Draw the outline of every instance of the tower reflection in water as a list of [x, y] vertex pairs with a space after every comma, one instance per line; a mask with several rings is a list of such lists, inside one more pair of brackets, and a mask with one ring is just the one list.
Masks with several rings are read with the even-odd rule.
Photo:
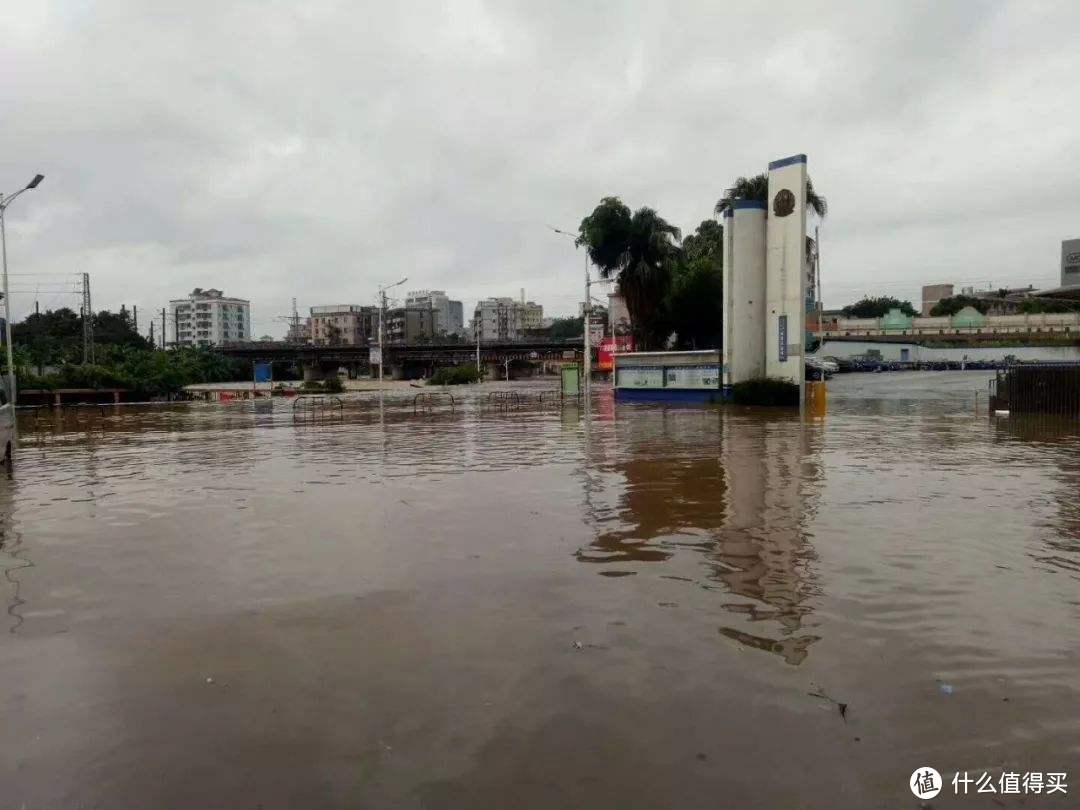
[[794, 666], [803, 661], [817, 636], [807, 631], [816, 586], [812, 570], [814, 551], [805, 530], [812, 516], [821, 482], [821, 424], [784, 413], [635, 408], [632, 414], [616, 420], [614, 435], [608, 434], [590, 450], [585, 472], [587, 507], [599, 531], [592, 542], [577, 552], [579, 562], [602, 565], [600, 573], [610, 576], [621, 567], [643, 573], [659, 563], [662, 577], [690, 580], [728, 595], [721, 608], [744, 619], [720, 626], [721, 635], [748, 646], [776, 654]]

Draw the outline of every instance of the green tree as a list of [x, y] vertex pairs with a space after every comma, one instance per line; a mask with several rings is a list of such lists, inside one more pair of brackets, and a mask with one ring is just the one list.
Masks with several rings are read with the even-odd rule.
[[615, 276], [629, 312], [636, 344], [642, 350], [662, 345], [671, 330], [666, 315], [665, 299], [671, 280], [672, 272], [680, 254], [678, 243], [681, 236], [679, 229], [666, 221], [652, 208], [644, 207], [633, 212], [617, 197], [607, 197], [580, 223], [577, 244], [586, 246], [591, 260], [599, 269], [604, 278]]
[[971, 306], [984, 315], [989, 309], [987, 303], [977, 298], [964, 295], [957, 295], [939, 300], [930, 311], [930, 315], [935, 317], [944, 316], [952, 316], [967, 306]]
[[900, 309], [905, 315], [914, 316], [919, 314], [914, 308], [910, 301], [902, 301], [894, 297], [886, 296], [879, 297], [865, 297], [854, 303], [843, 307], [841, 311], [845, 317], [854, 318], [876, 318], [883, 317], [892, 309]]
[[584, 317], [566, 317], [564, 318], [553, 318], [550, 328], [550, 337], [553, 339], [564, 339], [569, 338], [582, 337], [584, 333]]
[[[714, 212], [718, 215], [722, 215], [724, 211], [732, 207], [735, 201], [754, 200], [768, 206], [768, 173], [763, 173], [749, 177], [739, 177], [732, 186], [727, 189], [715, 205]], [[823, 218], [827, 215], [828, 207], [825, 197], [817, 194], [809, 177], [807, 177], [806, 208]]]
[[683, 242], [681, 259], [675, 269], [666, 302], [670, 324], [677, 334], [677, 345], [684, 349], [719, 348], [722, 341], [723, 305], [722, 273], [723, 269], [723, 227], [713, 219], [702, 221], [693, 234], [687, 235]]
[[1058, 313], [1064, 313], [1080, 311], [1080, 302], [1037, 298], [1031, 298], [1018, 303], [1018, 312], [1025, 314]]

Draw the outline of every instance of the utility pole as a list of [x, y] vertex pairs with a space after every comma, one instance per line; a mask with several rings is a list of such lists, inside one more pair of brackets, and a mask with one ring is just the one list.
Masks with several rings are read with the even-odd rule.
[[35, 299], [35, 306], [34, 337], [34, 342], [35, 350], [38, 351], [38, 376], [43, 376], [43, 365], [41, 361], [41, 358], [39, 342], [40, 316], [39, 301]]
[[137, 305], [133, 305], [132, 311], [133, 313], [133, 328], [136, 334], [138, 334], [138, 326], [137, 309]]
[[161, 327], [162, 347], [163, 351], [167, 349], [167, 332], [166, 328], [167, 324], [166, 317], [166, 308], [161, 308], [162, 329]]
[[380, 290], [381, 297], [379, 315], [379, 332], [378, 336], [379, 348], [379, 381], [381, 386], [383, 381], [384, 371], [384, 362], [383, 358], [384, 346], [384, 319], [387, 306], [387, 296], [385, 290]]
[[[393, 284], [383, 286], [379, 290], [380, 299], [379, 320], [379, 382], [382, 383], [384, 375], [384, 320], [387, 307], [387, 299], [386, 290], [404, 284], [407, 280], [406, 276], [399, 281]], [[406, 333], [407, 331], [407, 313], [406, 315]]]
[[292, 299], [292, 317], [293, 339], [298, 341], [300, 333], [299, 330], [299, 316], [297, 306], [297, 300], [294, 296]]
[[589, 275], [589, 265], [588, 252], [587, 248], [584, 252], [585, 261], [584, 266], [586, 296], [584, 308], [584, 356], [583, 360], [584, 374], [584, 390], [587, 399], [590, 392], [591, 368], [591, 350], [590, 339], [591, 317], [591, 281]]
[[94, 363], [93, 313], [90, 292], [89, 273], [82, 273], [83, 282], [82, 295], [83, 327], [83, 335], [84, 351], [83, 364]]
[[480, 344], [482, 329], [482, 308], [481, 303], [479, 300], [474, 314], [474, 329], [476, 333], [476, 366], [478, 377], [482, 379], [480, 348]]
[[178, 349], [180, 345], [179, 330], [179, 309], [175, 307], [174, 312], [174, 346]]
[[155, 324], [152, 319], [150, 323], [149, 338], [152, 346], [156, 348]]

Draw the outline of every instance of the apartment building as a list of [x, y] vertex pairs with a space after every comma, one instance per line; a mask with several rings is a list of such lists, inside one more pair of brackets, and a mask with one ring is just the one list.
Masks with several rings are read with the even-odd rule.
[[461, 301], [450, 299], [444, 290], [413, 290], [406, 295], [405, 309], [430, 309], [433, 313], [434, 335], [458, 335], [464, 333], [463, 305]]
[[390, 344], [412, 344], [430, 342], [435, 334], [436, 311], [428, 307], [422, 308], [401, 307], [387, 310], [384, 317], [385, 343]]
[[166, 334], [171, 336], [170, 345], [205, 346], [218, 345], [226, 342], [247, 341], [251, 340], [250, 302], [245, 299], [227, 297], [218, 289], [195, 288], [186, 298], [170, 300], [169, 305], [169, 321]]
[[368, 346], [377, 342], [378, 334], [378, 308], [370, 306], [338, 304], [312, 307], [310, 311], [310, 340], [314, 345]]
[[479, 301], [473, 315], [472, 339], [483, 341], [511, 341], [525, 339], [527, 331], [541, 329], [543, 325], [543, 307], [533, 302], [508, 298], [490, 298]]

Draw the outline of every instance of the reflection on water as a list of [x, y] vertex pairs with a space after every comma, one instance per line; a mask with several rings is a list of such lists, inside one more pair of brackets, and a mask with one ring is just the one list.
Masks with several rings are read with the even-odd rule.
[[[580, 405], [493, 409], [467, 392], [454, 407], [414, 413], [410, 397], [354, 400], [331, 420], [294, 420], [288, 404], [109, 409], [21, 416], [22, 443], [13, 480], [0, 483], [0, 593], [9, 632], [0, 635], [0, 783], [11, 806], [402, 806], [477, 807], [514, 795], [516, 806], [700, 806], [719, 793], [739, 807], [832, 806], [841, 783], [847, 806], [895, 806], [916, 759], [949, 767], [992, 762], [1016, 769], [1065, 770], [1080, 752], [1080, 724], [1063, 708], [1080, 701], [1080, 430], [1072, 423], [974, 418], [971, 402], [986, 381], [961, 374], [853, 375], [834, 381], [825, 420], [735, 408], [622, 405], [602, 392], [587, 417]], [[843, 719], [821, 694], [848, 706]]]
[[[606, 565], [665, 562], [680, 550], [699, 553], [704, 564], [699, 577], [720, 583], [728, 593], [751, 601], [723, 603], [723, 608], [754, 622], [775, 622], [780, 640], [725, 626], [719, 631], [728, 638], [777, 654], [790, 664], [800, 664], [815, 636], [798, 634], [810, 609], [807, 599], [812, 577], [807, 567], [813, 556], [803, 525], [811, 516], [820, 471], [814, 442], [820, 427], [781, 412], [732, 415], [719, 410], [696, 412], [681, 408], [630, 411], [617, 423], [613, 456], [584, 472], [589, 511], [598, 527], [595, 540], [575, 553], [580, 562]], [[598, 572], [606, 577], [625, 572], [606, 569]], [[608, 499], [613, 505], [602, 510], [595, 504]]]

